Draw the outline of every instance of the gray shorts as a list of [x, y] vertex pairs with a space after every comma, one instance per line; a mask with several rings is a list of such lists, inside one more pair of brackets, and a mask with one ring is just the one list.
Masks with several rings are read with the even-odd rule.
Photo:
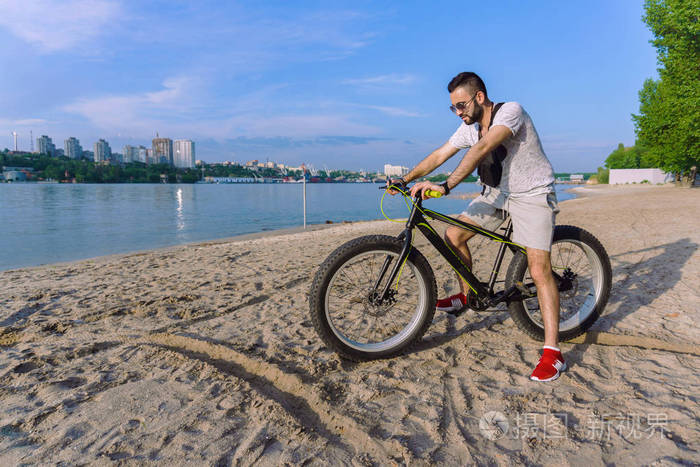
[[508, 196], [502, 193], [498, 189], [486, 186], [484, 193], [473, 200], [462, 214], [487, 230], [495, 231], [504, 221], [508, 213], [513, 221], [513, 241], [523, 246], [543, 250], [550, 251], [553, 237], [556, 215], [559, 211], [555, 193], [551, 192], [528, 195]]

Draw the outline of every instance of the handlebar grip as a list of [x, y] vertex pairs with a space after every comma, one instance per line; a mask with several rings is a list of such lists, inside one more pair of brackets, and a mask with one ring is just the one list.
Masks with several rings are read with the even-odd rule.
[[439, 198], [443, 196], [444, 195], [440, 192], [433, 190], [428, 190], [424, 193], [428, 196], [432, 198]]

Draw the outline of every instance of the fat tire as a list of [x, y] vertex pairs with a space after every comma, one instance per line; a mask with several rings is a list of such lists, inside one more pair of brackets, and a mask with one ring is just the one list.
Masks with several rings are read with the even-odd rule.
[[320, 266], [315, 275], [310, 292], [309, 306], [311, 320], [316, 331], [325, 344], [334, 351], [342, 358], [356, 362], [393, 357], [411, 349], [419, 342], [432, 322], [437, 299], [437, 288], [434, 274], [427, 260], [417, 249], [411, 248], [407, 261], [413, 264], [418, 271], [417, 279], [425, 282], [427, 293], [426, 305], [420, 312], [420, 322], [413, 334], [400, 345], [380, 352], [366, 352], [348, 346], [334, 334], [327, 319], [325, 307], [327, 290], [331, 280], [338, 269], [352, 258], [366, 252], [380, 250], [387, 250], [399, 254], [403, 247], [403, 241], [395, 237], [380, 235], [371, 235], [357, 238], [345, 243], [332, 252]]
[[[589, 232], [579, 227], [567, 225], [555, 226], [553, 242], [565, 240], [573, 240], [583, 243], [592, 249], [601, 262], [603, 275], [601, 293], [590, 315], [579, 325], [567, 331], [560, 331], [559, 336], [560, 341], [566, 341], [574, 338], [586, 332], [599, 317], [606, 305], [610, 294], [612, 277], [611, 267], [608, 255], [601, 243]], [[527, 312], [522, 301], [514, 301], [509, 303], [508, 308], [509, 313], [516, 325], [532, 338], [540, 341], [544, 340], [544, 329], [537, 323], [533, 321]], [[513, 256], [506, 275], [505, 284], [506, 289], [523, 280], [528, 267], [526, 254], [519, 252]]]

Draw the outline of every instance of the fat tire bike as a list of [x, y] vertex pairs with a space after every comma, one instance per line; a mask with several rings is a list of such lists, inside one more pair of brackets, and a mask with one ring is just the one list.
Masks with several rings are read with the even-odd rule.
[[[510, 219], [499, 229], [502, 233], [490, 231], [423, 207], [420, 197], [411, 198], [404, 186], [392, 186], [410, 201], [411, 209], [403, 231], [398, 236], [368, 235], [351, 240], [334, 250], [320, 266], [314, 277], [310, 293], [310, 314], [315, 330], [326, 345], [344, 359], [362, 361], [396, 356], [414, 347], [421, 339], [432, 322], [437, 300], [437, 288], [434, 273], [426, 258], [412, 245], [415, 229], [419, 230], [469, 286], [466, 306], [454, 314], [458, 315], [470, 308], [477, 311], [498, 311], [498, 305], [504, 302], [515, 324], [530, 337], [542, 341], [544, 337], [544, 328], [534, 283], [529, 274], [525, 247], [511, 241], [512, 225]], [[552, 270], [560, 295], [560, 340], [565, 341], [585, 333], [599, 317], [609, 298], [612, 274], [609, 258], [602, 244], [588, 231], [572, 225], [556, 225], [554, 232], [551, 254]], [[488, 282], [480, 281], [429, 223], [427, 218], [465, 229], [500, 244]], [[502, 282], [497, 280], [507, 249], [514, 253]], [[504, 284], [502, 290], [495, 290], [497, 282]]]

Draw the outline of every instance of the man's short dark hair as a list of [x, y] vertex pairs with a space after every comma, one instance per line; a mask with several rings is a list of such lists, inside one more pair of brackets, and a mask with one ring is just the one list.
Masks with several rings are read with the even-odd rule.
[[475, 93], [481, 90], [487, 97], [487, 93], [485, 85], [483, 81], [476, 73], [470, 72], [461, 72], [452, 79], [448, 85], [448, 92], [452, 93], [453, 91], [459, 87], [467, 87]]

